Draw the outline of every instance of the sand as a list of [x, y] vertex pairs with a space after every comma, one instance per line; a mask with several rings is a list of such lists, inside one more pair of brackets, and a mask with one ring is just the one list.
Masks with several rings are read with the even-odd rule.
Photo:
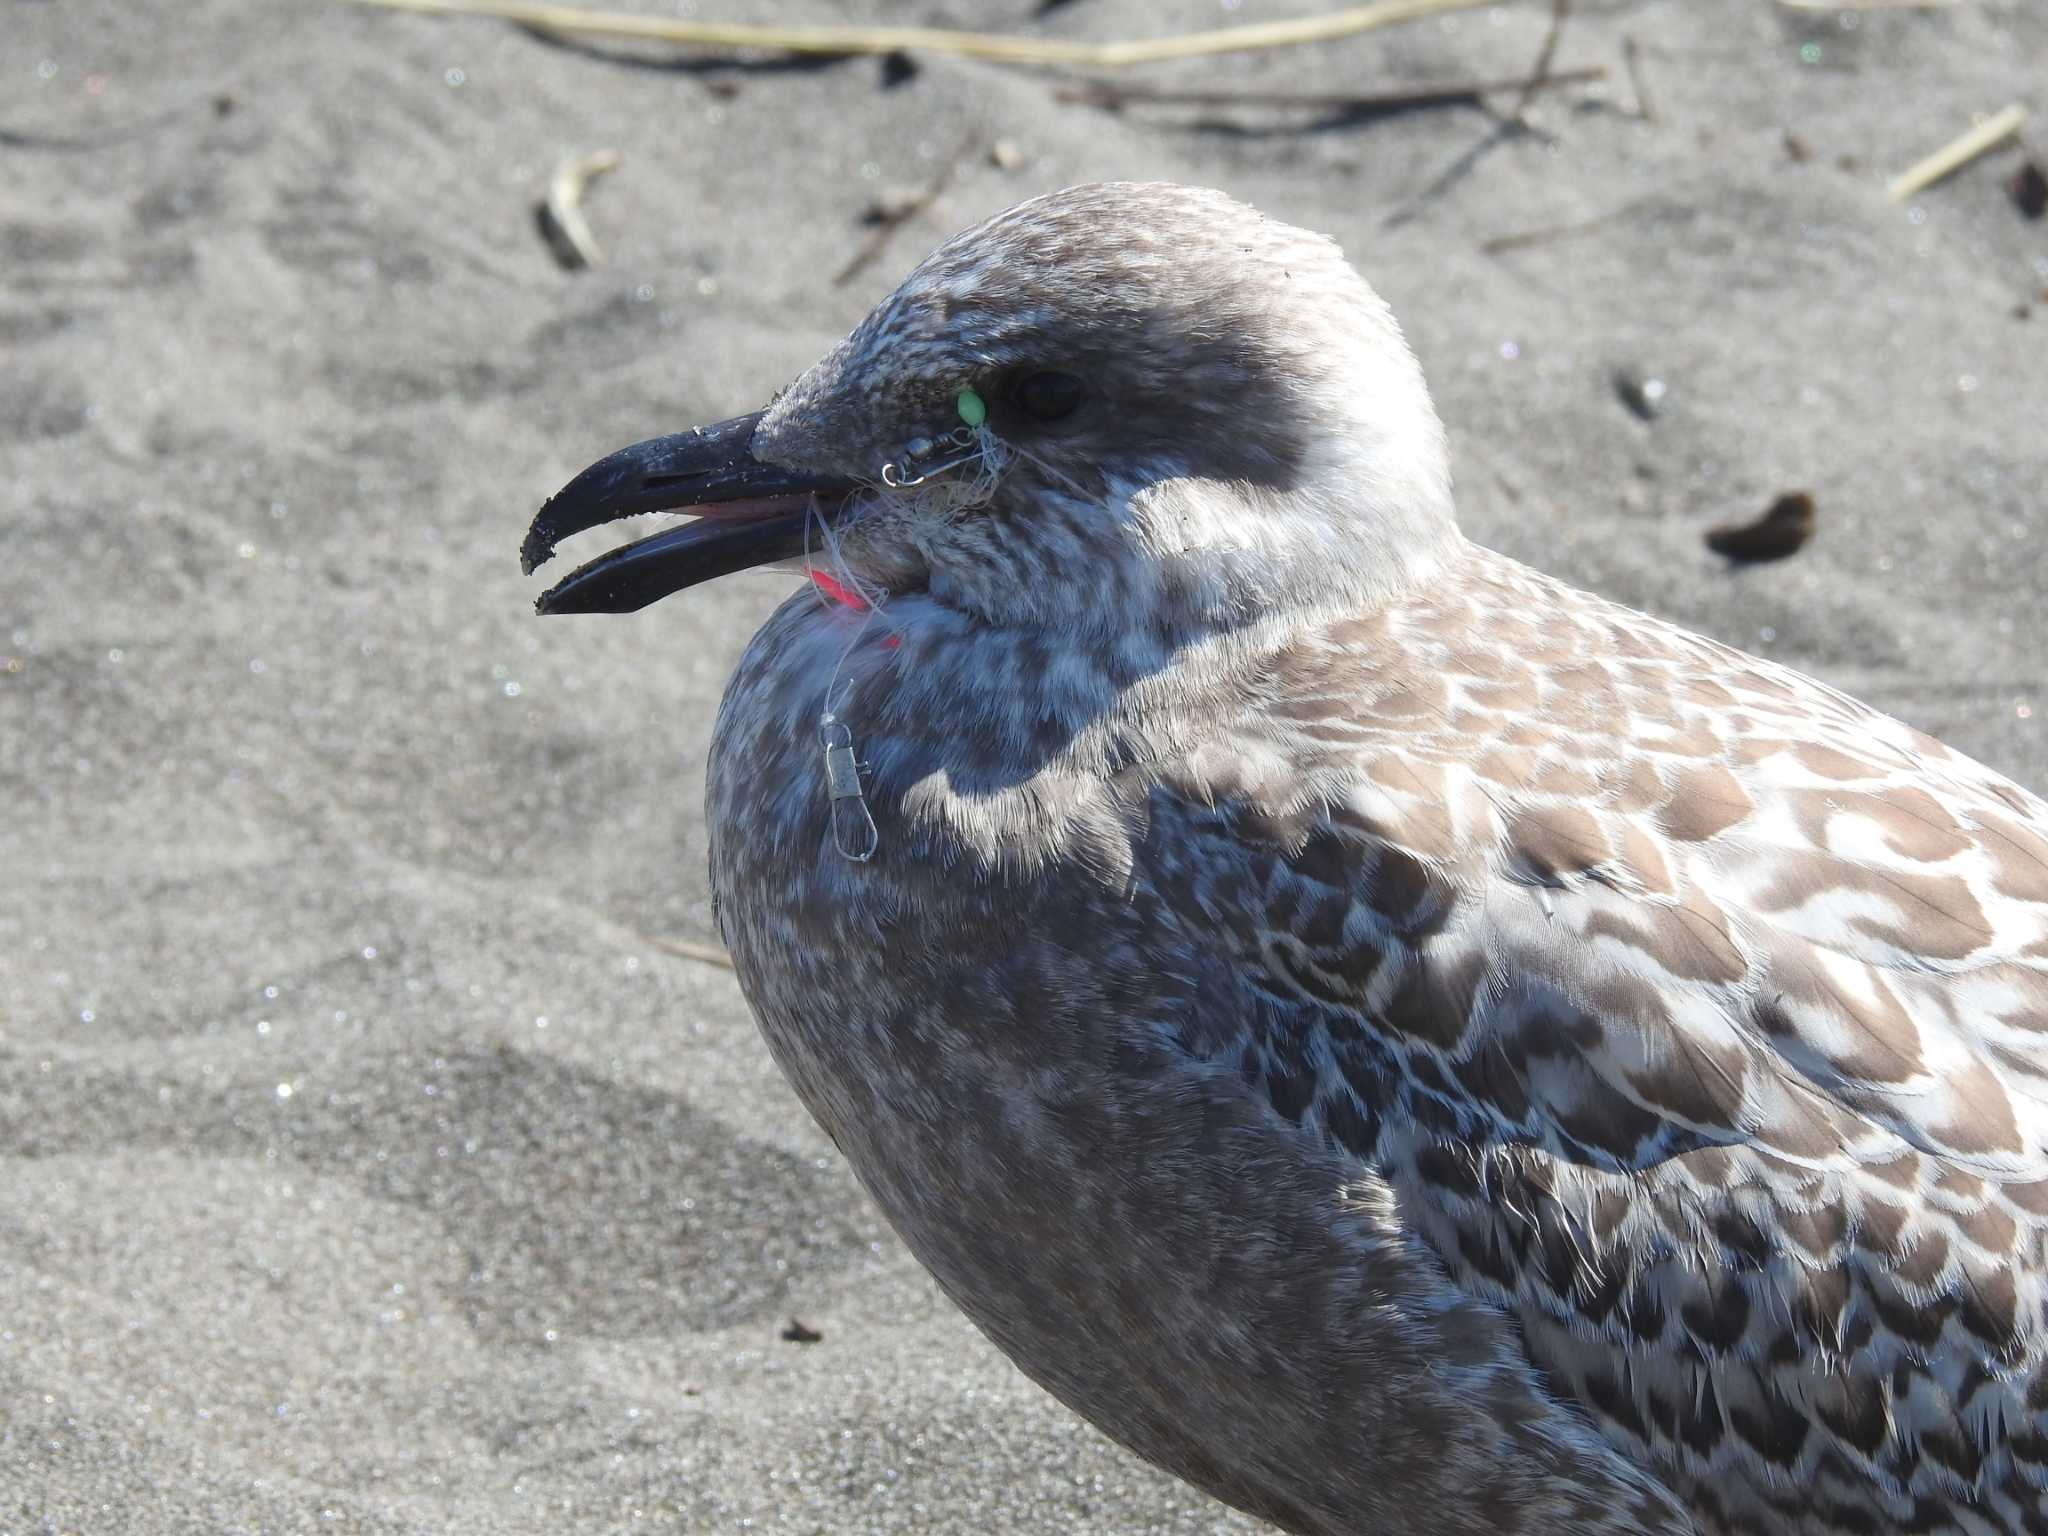
[[[13, 2], [0, 49], [0, 804], [0, 1532], [1227, 1531], [1251, 1526], [1136, 1464], [1023, 1380], [956, 1315], [908, 1258], [775, 1074], [728, 973], [662, 947], [712, 939], [700, 794], [706, 730], [734, 655], [789, 579], [742, 578], [628, 618], [538, 621], [515, 555], [530, 511], [585, 462], [627, 441], [761, 405], [945, 234], [1031, 192], [1110, 175], [1204, 181], [1338, 237], [1404, 316], [1453, 435], [1467, 528], [1552, 572], [1811, 670], [2048, 789], [2043, 523], [2048, 514], [2048, 224], [2024, 221], [2003, 191], [2014, 148], [1897, 207], [1885, 180], [1983, 114], [2039, 91], [2048, 15], [2034, 0], [1840, 18], [1749, 0], [1580, 3], [1555, 62], [1612, 74], [1540, 100], [1520, 137], [1469, 108], [1334, 125], [1287, 115], [1065, 105], [1042, 76], [935, 58], [892, 87], [878, 64], [670, 66], [555, 45], [498, 24], [259, 0]], [[1327, 90], [1523, 72], [1539, 53], [1549, 7], [1528, 2], [1402, 27], [1323, 48], [1145, 71], [1145, 82]], [[702, 0], [694, 14], [759, 19], [905, 19], [1103, 37], [1304, 13], [1308, 1], [895, 6]], [[558, 160], [608, 146], [625, 157], [588, 204], [610, 265], [565, 273], [536, 236], [531, 200]], [[1793, 488], [1817, 498], [1818, 536], [1784, 562], [1732, 572], [1701, 537]], [[958, 155], [949, 188], [852, 281], [834, 286], [878, 194], [922, 186]], [[1630, 413], [1614, 384], [1622, 370], [1666, 386], [1654, 421]], [[1633, 36], [1656, 116], [1641, 115], [1622, 59]], [[1492, 237], [1592, 226], [1490, 253]]]

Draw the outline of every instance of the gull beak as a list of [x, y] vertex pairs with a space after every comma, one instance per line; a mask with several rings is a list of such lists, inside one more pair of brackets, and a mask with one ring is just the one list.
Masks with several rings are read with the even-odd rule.
[[757, 461], [750, 445], [762, 412], [647, 441], [617, 451], [582, 472], [541, 507], [521, 547], [522, 567], [528, 574], [552, 557], [559, 541], [608, 521], [659, 510], [698, 513], [696, 520], [611, 551], [582, 566], [541, 595], [536, 604], [539, 613], [633, 612], [677, 591], [738, 571], [800, 557], [805, 551], [806, 520], [816, 508], [828, 520], [858, 486], [843, 478], [794, 471]]

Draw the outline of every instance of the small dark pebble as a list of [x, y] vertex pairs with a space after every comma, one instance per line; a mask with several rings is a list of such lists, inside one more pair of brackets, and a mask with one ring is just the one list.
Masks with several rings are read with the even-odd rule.
[[2028, 220], [2039, 220], [2048, 209], [2048, 175], [2036, 161], [2029, 160], [2022, 163], [2007, 182], [2007, 190], [2019, 212]]
[[2032, 307], [2024, 302], [2014, 306], [2012, 313], [2014, 318], [2023, 321], [2030, 319], [2032, 314]]
[[1617, 397], [1629, 411], [1639, 419], [1647, 422], [1655, 420], [1661, 412], [1667, 391], [1666, 383], [1660, 378], [1644, 378], [1629, 370], [1616, 370], [1613, 379], [1613, 384]]
[[714, 98], [720, 100], [732, 100], [740, 94], [742, 89], [741, 82], [735, 79], [719, 76], [708, 76], [703, 79], [704, 90]]
[[1808, 144], [1797, 134], [1787, 131], [1783, 135], [1783, 148], [1788, 158], [1796, 163], [1804, 163], [1810, 160], [1813, 152]]
[[237, 107], [237, 100], [231, 93], [223, 92], [213, 97], [212, 108], [216, 117], [224, 119], [232, 115]]
[[902, 50], [896, 50], [883, 55], [880, 62], [881, 85], [885, 89], [894, 89], [916, 78], [921, 71], [921, 66], [911, 54]]
[[785, 1341], [802, 1344], [809, 1344], [820, 1342], [824, 1337], [823, 1333], [799, 1319], [792, 1317], [785, 1328], [781, 1332], [780, 1337]]
[[1779, 560], [1796, 553], [1814, 535], [1817, 517], [1815, 502], [1808, 492], [1790, 492], [1780, 495], [1760, 517], [1748, 524], [1719, 526], [1705, 533], [1707, 548], [1737, 563], [1758, 563]]

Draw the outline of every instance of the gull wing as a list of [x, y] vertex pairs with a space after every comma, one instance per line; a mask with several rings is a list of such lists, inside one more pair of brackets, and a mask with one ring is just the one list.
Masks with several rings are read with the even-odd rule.
[[2048, 1155], [2048, 805], [1978, 764], [1811, 680], [1566, 588], [1494, 556], [1477, 556], [1467, 577], [1399, 610], [1336, 628], [1287, 656], [1234, 741], [1194, 753], [1171, 788], [1215, 872], [1203, 886], [1169, 872], [1160, 889], [1185, 920], [1210, 924], [1241, 978], [1241, 1035], [1189, 1043], [1235, 1057], [1279, 1112], [1378, 1165], [1400, 1193], [1405, 1218], [1463, 1286], [1516, 1316], [1534, 1362], [1614, 1438], [1683, 1487], [1709, 1528], [1929, 1528], [2031, 1528], [2048, 1515], [2048, 1335], [2043, 1322]]

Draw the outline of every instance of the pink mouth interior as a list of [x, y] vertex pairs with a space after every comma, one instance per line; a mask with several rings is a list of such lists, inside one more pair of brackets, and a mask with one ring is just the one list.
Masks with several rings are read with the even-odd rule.
[[672, 511], [717, 522], [748, 522], [786, 515], [802, 510], [809, 496], [783, 496], [745, 498], [728, 501], [676, 507]]

